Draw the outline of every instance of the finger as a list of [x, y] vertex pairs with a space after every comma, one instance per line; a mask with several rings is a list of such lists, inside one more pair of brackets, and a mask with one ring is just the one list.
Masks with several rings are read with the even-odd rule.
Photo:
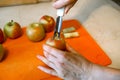
[[73, 49], [70, 45], [66, 44], [67, 50], [70, 52], [75, 53], [79, 53], [77, 51]]
[[73, 3], [72, 3], [66, 6], [65, 9], [65, 13], [67, 14], [70, 9], [74, 6], [75, 2]]
[[71, 4], [65, 7], [65, 13], [66, 15], [71, 8], [72, 8], [74, 4]]
[[56, 61], [52, 61], [54, 62], [50, 61], [52, 63], [48, 63], [48, 62], [44, 60], [45, 59], [40, 56], [36, 56], [39, 57], [37, 58], [41, 60], [46, 64], [53, 69], [58, 72], [61, 68], [61, 65], [59, 64], [62, 64]]
[[56, 57], [52, 55], [45, 51], [43, 51], [44, 54], [46, 58], [50, 61], [54, 63], [54, 61], [58, 60], [57, 59]]
[[44, 44], [43, 47], [44, 50], [50, 54], [56, 57], [56, 58], [60, 58], [59, 59], [64, 57], [65, 53], [64, 51], [57, 49], [48, 45]]
[[[62, 68], [60, 66], [62, 65], [59, 65], [63, 63], [63, 59], [61, 58], [59, 58], [59, 59], [55, 57], [47, 52], [44, 51], [45, 57], [56, 66], [57, 70], [58, 69]], [[55, 70], [56, 70], [56, 69], [55, 68]]]
[[46, 59], [45, 57], [38, 55], [37, 54], [37, 58], [45, 63], [45, 64], [54, 69], [56, 69], [55, 65], [51, 62]]
[[57, 76], [57, 72], [55, 70], [47, 68], [42, 66], [38, 66], [37, 68], [45, 72], [54, 76]]
[[[49, 61], [53, 63], [54, 64], [56, 68], [54, 68], [57, 72], [61, 69], [62, 69], [63, 64], [62, 66], [63, 63], [63, 59], [58, 59], [49, 54], [50, 53], [45, 52], [44, 53]], [[48, 55], [49, 55], [49, 56], [48, 57]]]

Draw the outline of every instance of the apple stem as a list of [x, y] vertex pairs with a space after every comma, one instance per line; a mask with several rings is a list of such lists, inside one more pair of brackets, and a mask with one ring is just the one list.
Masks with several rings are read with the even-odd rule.
[[13, 20], [10, 21], [13, 22]]
[[14, 25], [13, 24], [13, 20], [12, 20], [7, 24], [10, 26]]

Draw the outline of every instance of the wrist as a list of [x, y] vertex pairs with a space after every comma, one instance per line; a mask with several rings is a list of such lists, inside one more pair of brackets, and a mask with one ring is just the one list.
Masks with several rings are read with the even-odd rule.
[[88, 65], [84, 65], [82, 68], [83, 72], [84, 73], [80, 74], [79, 80], [92, 80], [92, 76], [91, 78], [92, 74], [92, 71], [93, 73], [94, 67], [95, 65], [92, 63], [88, 61], [88, 64], [87, 62]]
[[91, 76], [91, 78], [90, 76], [88, 80], [120, 80], [120, 70], [111, 68], [98, 65], [94, 65], [92, 69]]

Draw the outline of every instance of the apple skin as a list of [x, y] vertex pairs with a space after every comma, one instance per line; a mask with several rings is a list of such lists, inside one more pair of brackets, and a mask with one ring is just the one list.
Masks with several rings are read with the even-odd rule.
[[5, 52], [5, 51], [1, 43], [0, 45], [0, 60], [1, 62], [4, 56]]
[[65, 38], [61, 38], [55, 37], [56, 38], [51, 37], [47, 39], [46, 44], [48, 45], [56, 48], [64, 51], [66, 50], [66, 43], [64, 39]]
[[1, 28], [0, 29], [0, 44], [4, 42], [5, 39], [4, 34]]
[[42, 25], [43, 24], [45, 31], [46, 32], [48, 33], [49, 32], [53, 31], [55, 26], [55, 21], [53, 17], [48, 15], [45, 15], [41, 17], [39, 21]]
[[38, 23], [31, 23], [26, 29], [26, 34], [29, 40], [34, 41], [32, 42], [37, 42], [43, 40], [45, 37], [45, 31], [42, 24]]
[[12, 20], [11, 21], [11, 22], [6, 23], [4, 27], [4, 32], [7, 37], [13, 39], [20, 37], [22, 34], [22, 29], [19, 23], [15, 22]]

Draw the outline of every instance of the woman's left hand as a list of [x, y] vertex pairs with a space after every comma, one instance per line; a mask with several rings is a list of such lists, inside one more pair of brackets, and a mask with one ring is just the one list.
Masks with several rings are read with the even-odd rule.
[[38, 58], [39, 59], [43, 61], [44, 63], [50, 67], [52, 68], [42, 67], [44, 66], [38, 66], [39, 69], [49, 74], [60, 77], [61, 78], [67, 80], [81, 80], [85, 79], [87, 80], [89, 75], [92, 73], [90, 73], [92, 69], [91, 69], [93, 64], [80, 55], [74, 50], [69, 46], [67, 44], [67, 49], [68, 49], [67, 51], [63, 51], [52, 47], [45, 44], [43, 45], [44, 55], [45, 57], [39, 55], [37, 56]]

